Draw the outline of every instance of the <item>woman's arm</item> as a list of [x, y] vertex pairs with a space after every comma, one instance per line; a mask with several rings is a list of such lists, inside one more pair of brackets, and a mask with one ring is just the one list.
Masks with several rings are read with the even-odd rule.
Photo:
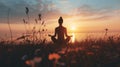
[[53, 36], [54, 37], [56, 37], [57, 31], [55, 28], [55, 32]]
[[65, 30], [65, 36], [68, 37], [72, 37], [72, 35], [70, 36], [68, 36], [66, 27]]
[[52, 35], [48, 34], [48, 36], [52, 37], [56, 37], [57, 32], [55, 28], [55, 32], [54, 35]]
[[65, 27], [65, 36], [68, 37], [67, 30]]

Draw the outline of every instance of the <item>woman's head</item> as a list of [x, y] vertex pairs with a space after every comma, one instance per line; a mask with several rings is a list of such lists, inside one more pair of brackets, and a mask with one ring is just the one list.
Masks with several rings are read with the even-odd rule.
[[63, 22], [63, 20], [61, 16], [58, 21], [59, 24], [61, 25]]

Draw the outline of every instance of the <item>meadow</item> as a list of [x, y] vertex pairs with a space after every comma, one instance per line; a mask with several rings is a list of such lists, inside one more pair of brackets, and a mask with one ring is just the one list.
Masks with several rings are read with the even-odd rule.
[[33, 41], [33, 43], [25, 41], [24, 43], [16, 43], [10, 42], [6, 43], [1, 41], [0, 44], [0, 66], [5, 67], [120, 67], [120, 36], [108, 36], [110, 37], [101, 38], [97, 39], [87, 38], [83, 40], [78, 42], [76, 40], [74, 43], [62, 44], [64, 45], [56, 44], [51, 43], [53, 42], [47, 43], [43, 42], [39, 42], [35, 44]]

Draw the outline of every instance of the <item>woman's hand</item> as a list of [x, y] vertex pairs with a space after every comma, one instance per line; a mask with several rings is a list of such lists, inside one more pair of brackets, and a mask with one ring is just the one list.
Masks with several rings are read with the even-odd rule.
[[52, 35], [48, 34], [49, 37], [52, 37]]
[[49, 37], [54, 37], [56, 36], [52, 35], [48, 34]]

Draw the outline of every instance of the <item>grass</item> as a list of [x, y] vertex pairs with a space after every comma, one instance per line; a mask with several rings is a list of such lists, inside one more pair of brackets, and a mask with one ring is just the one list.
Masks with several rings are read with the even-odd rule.
[[[4, 66], [5, 67], [41, 67], [39, 66], [46, 67], [120, 67], [120, 36], [110, 36], [110, 37], [95, 39], [90, 38], [86, 38], [85, 40], [79, 42], [71, 43], [67, 44], [69, 45], [59, 45], [51, 43], [45, 43], [43, 42], [35, 44], [33, 43], [19, 43], [15, 44], [10, 43], [0, 42], [0, 64]], [[50, 55], [54, 56], [50, 59]], [[40, 58], [38, 59], [40, 60], [35, 60], [35, 58]], [[41, 57], [42, 59], [41, 61], [40, 59]]]

